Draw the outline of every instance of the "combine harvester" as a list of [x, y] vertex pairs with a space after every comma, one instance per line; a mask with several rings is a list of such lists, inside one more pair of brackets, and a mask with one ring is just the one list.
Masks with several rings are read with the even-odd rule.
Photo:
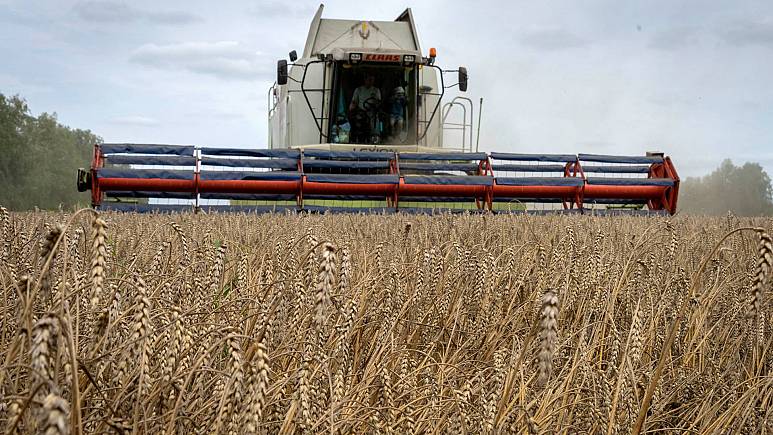
[[[313, 19], [301, 59], [294, 51], [277, 65], [277, 80], [268, 93], [269, 149], [216, 148], [146, 144], [95, 144], [91, 170], [78, 170], [78, 190], [91, 190], [93, 206], [106, 209], [133, 210], [197, 209], [276, 210], [280, 209], [370, 211], [430, 209], [525, 210], [525, 204], [554, 203], [553, 208], [569, 210], [624, 208], [675, 214], [680, 180], [670, 159], [657, 152], [641, 156], [491, 153], [473, 151], [474, 102], [463, 96], [444, 101], [446, 90], [453, 87], [467, 91], [467, 69], [443, 70], [435, 64], [437, 50], [430, 48], [426, 57], [420, 47], [410, 8], [393, 21], [369, 21], [322, 19], [322, 5]], [[461, 133], [461, 146], [451, 147], [443, 141], [451, 129]], [[461, 111], [463, 122], [448, 122], [452, 110]], [[483, 99], [478, 108], [478, 128]]]

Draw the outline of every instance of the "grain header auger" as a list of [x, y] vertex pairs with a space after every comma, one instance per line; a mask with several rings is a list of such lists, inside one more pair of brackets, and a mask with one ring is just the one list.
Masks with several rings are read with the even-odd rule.
[[[465, 67], [446, 71], [435, 64], [437, 52], [432, 47], [424, 57], [410, 8], [393, 21], [371, 21], [322, 19], [323, 5], [314, 16], [301, 58], [294, 51], [277, 65], [277, 80], [268, 92], [268, 149], [221, 148], [149, 144], [96, 144], [90, 170], [79, 170], [78, 190], [91, 190], [93, 205], [101, 208], [147, 210], [190, 208], [201, 209], [274, 210], [282, 209], [366, 211], [431, 209], [524, 210], [526, 204], [553, 203], [557, 209], [574, 210], [631, 208], [676, 213], [679, 179], [670, 158], [656, 152], [641, 156], [620, 156], [585, 154], [528, 154], [479, 151], [477, 140], [473, 147], [475, 105], [471, 99], [460, 95], [448, 100], [446, 90], [456, 86], [461, 93], [467, 90], [468, 76]], [[477, 126], [479, 134], [483, 98], [479, 100]], [[451, 74], [455, 83], [445, 84]], [[451, 137], [462, 143], [449, 144]]]

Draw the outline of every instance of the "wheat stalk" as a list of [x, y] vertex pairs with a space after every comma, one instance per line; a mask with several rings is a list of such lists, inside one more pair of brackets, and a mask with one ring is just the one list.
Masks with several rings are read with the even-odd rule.
[[92, 245], [91, 280], [92, 284], [91, 297], [91, 308], [92, 310], [98, 307], [103, 289], [103, 285], [105, 277], [106, 257], [106, 233], [107, 223], [97, 214], [95, 214], [92, 223]]
[[317, 326], [321, 332], [324, 327], [327, 316], [326, 311], [331, 302], [331, 292], [335, 285], [336, 263], [336, 249], [334, 245], [329, 243], [323, 243], [321, 250], [321, 257], [316, 282], [315, 315], [314, 319]]
[[245, 430], [249, 433], [257, 433], [264, 416], [264, 412], [266, 401], [266, 396], [269, 382], [270, 364], [267, 348], [263, 342], [259, 342], [256, 346], [254, 361], [254, 365], [250, 366], [249, 405], [247, 408], [249, 412], [246, 419]]
[[539, 332], [540, 336], [538, 360], [538, 370], [537, 385], [545, 385], [551, 376], [553, 368], [553, 358], [557, 338], [558, 300], [558, 296], [553, 290], [547, 289], [544, 293], [542, 300], [542, 307], [540, 314]]
[[760, 313], [764, 288], [770, 280], [770, 275], [773, 268], [773, 238], [767, 233], [763, 231], [757, 231], [758, 241], [758, 248], [757, 261], [751, 293], [751, 297], [749, 311], [749, 317], [753, 319], [757, 319], [757, 314]]

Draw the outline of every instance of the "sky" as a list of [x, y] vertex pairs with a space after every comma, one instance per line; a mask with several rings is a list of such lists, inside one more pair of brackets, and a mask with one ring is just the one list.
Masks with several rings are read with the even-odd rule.
[[[661, 150], [672, 157], [681, 177], [707, 174], [726, 157], [737, 163], [758, 162], [773, 176], [773, 4], [769, 1], [521, 1], [376, 1], [326, 1], [323, 17], [370, 20], [393, 20], [409, 5], [413, 11], [423, 51], [437, 47], [437, 64], [449, 68], [466, 66], [470, 75], [467, 97], [484, 99], [480, 146], [482, 151], [630, 154]], [[176, 143], [209, 146], [264, 148], [267, 143], [267, 90], [275, 79], [276, 61], [293, 49], [302, 52], [310, 21], [320, 4], [314, 1], [222, 1], [0, 0], [0, 93], [24, 96], [34, 114], [56, 112], [62, 124], [91, 130], [108, 142]]]

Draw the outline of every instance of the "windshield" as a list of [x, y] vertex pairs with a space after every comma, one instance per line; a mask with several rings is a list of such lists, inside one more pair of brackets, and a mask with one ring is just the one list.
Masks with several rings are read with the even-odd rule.
[[354, 65], [339, 63], [336, 68], [336, 85], [334, 89], [333, 109], [330, 126], [330, 142], [346, 144], [407, 144], [416, 143], [416, 115], [415, 105], [416, 85], [416, 66], [382, 65]]

